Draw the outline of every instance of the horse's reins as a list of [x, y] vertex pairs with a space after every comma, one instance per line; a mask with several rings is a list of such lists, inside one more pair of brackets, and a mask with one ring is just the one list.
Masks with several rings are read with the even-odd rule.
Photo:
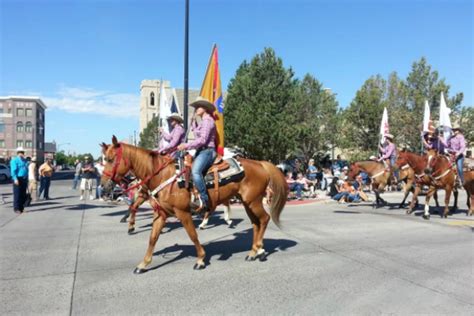
[[[108, 171], [105, 171], [104, 169], [103, 174], [106, 174], [104, 175], [109, 176], [112, 181], [117, 182], [121, 182], [119, 181], [121, 180], [116, 178], [118, 168], [121, 162], [123, 153], [123, 148], [120, 144], [118, 148], [116, 151], [116, 156], [112, 171], [111, 175]], [[124, 162], [127, 167], [129, 164], [127, 159], [124, 159]]]

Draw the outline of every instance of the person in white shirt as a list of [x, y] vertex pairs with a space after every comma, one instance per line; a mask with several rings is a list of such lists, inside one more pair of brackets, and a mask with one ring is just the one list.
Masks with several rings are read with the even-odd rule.
[[28, 167], [29, 170], [28, 175], [28, 188], [33, 202], [37, 200], [37, 191], [38, 177], [37, 162], [37, 158], [33, 157]]

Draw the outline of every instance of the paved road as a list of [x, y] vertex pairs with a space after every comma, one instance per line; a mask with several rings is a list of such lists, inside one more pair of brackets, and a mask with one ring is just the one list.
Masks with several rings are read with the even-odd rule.
[[[52, 181], [51, 195], [54, 200], [37, 202], [27, 213], [17, 216], [11, 211], [11, 195], [6, 195], [8, 205], [0, 205], [0, 300], [2, 314], [55, 314], [59, 315], [134, 314], [313, 314], [435, 314], [472, 315], [474, 311], [473, 270], [473, 219], [460, 212], [447, 219], [440, 219], [435, 213], [429, 222], [416, 215], [406, 216], [403, 210], [385, 208], [376, 210], [366, 205], [342, 205], [329, 201], [286, 207], [282, 215], [283, 231], [269, 224], [264, 245], [268, 254], [264, 261], [244, 262], [252, 238], [249, 221], [241, 208], [235, 207], [233, 214], [236, 225], [232, 228], [225, 227], [221, 212], [210, 223], [210, 228], [198, 233], [209, 257], [209, 264], [204, 271], [192, 271], [195, 258], [194, 248], [179, 223], [171, 220], [159, 240], [151, 270], [140, 276], [132, 274], [133, 267], [142, 259], [148, 240], [151, 211], [139, 214], [137, 234], [130, 236], [126, 234], [126, 225], [118, 222], [126, 207], [106, 204], [96, 201], [79, 204], [78, 192], [70, 189], [71, 181]], [[390, 202], [400, 201], [400, 193], [391, 193], [385, 195]], [[0, 185], [0, 193], [10, 193], [11, 185]], [[461, 198], [462, 211], [466, 210], [464, 194]]]

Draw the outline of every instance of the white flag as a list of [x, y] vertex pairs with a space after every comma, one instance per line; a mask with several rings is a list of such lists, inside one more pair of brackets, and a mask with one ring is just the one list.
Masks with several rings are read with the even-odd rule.
[[430, 108], [427, 100], [425, 100], [424, 112], [423, 123], [423, 132], [429, 132], [430, 118]]
[[[160, 126], [162, 127], [164, 132], [169, 133], [170, 131], [169, 125], [167, 121], [167, 118], [171, 115], [170, 110], [170, 106], [169, 101], [166, 94], [163, 81], [161, 81], [160, 84], [160, 99], [159, 108]], [[160, 144], [160, 148], [161, 148], [169, 143], [162, 138], [161, 139]]]
[[452, 125], [451, 124], [450, 117], [451, 109], [447, 107], [444, 96], [444, 92], [441, 92], [440, 109], [440, 115], [439, 124], [441, 128], [442, 126], [444, 133], [444, 137], [446, 140], [449, 139], [451, 132]]
[[388, 117], [388, 113], [386, 108], [384, 108], [384, 110], [380, 127], [380, 136], [383, 143], [385, 141], [385, 137], [384, 136], [389, 133], [389, 126]]

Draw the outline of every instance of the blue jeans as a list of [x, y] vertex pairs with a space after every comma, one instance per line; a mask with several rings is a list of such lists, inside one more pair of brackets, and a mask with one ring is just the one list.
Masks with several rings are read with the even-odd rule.
[[28, 180], [25, 178], [17, 178], [19, 182], [19, 185], [15, 185], [13, 182], [13, 204], [14, 210], [16, 210], [23, 211], [26, 198]]
[[73, 184], [72, 189], [74, 189], [74, 191], [77, 187], [78, 182], [80, 181], [81, 177], [80, 175], [75, 175], [73, 180]]
[[296, 196], [297, 198], [301, 198], [302, 194], [303, 185], [300, 183], [293, 183], [289, 185], [289, 190], [292, 191], [296, 191]]
[[397, 180], [398, 182], [399, 176], [399, 171], [398, 169], [394, 171], [392, 170], [394, 170], [396, 161], [396, 156], [392, 156], [390, 159], [391, 166], [391, 170], [393, 171], [393, 174]]
[[460, 181], [461, 185], [463, 184], [464, 180], [463, 171], [464, 155], [461, 155], [457, 158], [456, 163], [458, 174]]
[[339, 193], [335, 195], [332, 199], [338, 201], [342, 198], [350, 195], [349, 194], [348, 192], [339, 192]]
[[204, 175], [206, 171], [211, 167], [216, 157], [216, 153], [215, 149], [211, 148], [207, 148], [205, 149], [197, 151], [192, 167], [192, 175], [193, 183], [200, 195], [202, 201], [205, 206], [209, 207], [209, 200], [207, 192], [206, 185], [204, 179]]
[[44, 191], [43, 197], [45, 198], [43, 199], [49, 199], [49, 189], [50, 185], [51, 177], [40, 177], [40, 187], [38, 195], [39, 198]]

